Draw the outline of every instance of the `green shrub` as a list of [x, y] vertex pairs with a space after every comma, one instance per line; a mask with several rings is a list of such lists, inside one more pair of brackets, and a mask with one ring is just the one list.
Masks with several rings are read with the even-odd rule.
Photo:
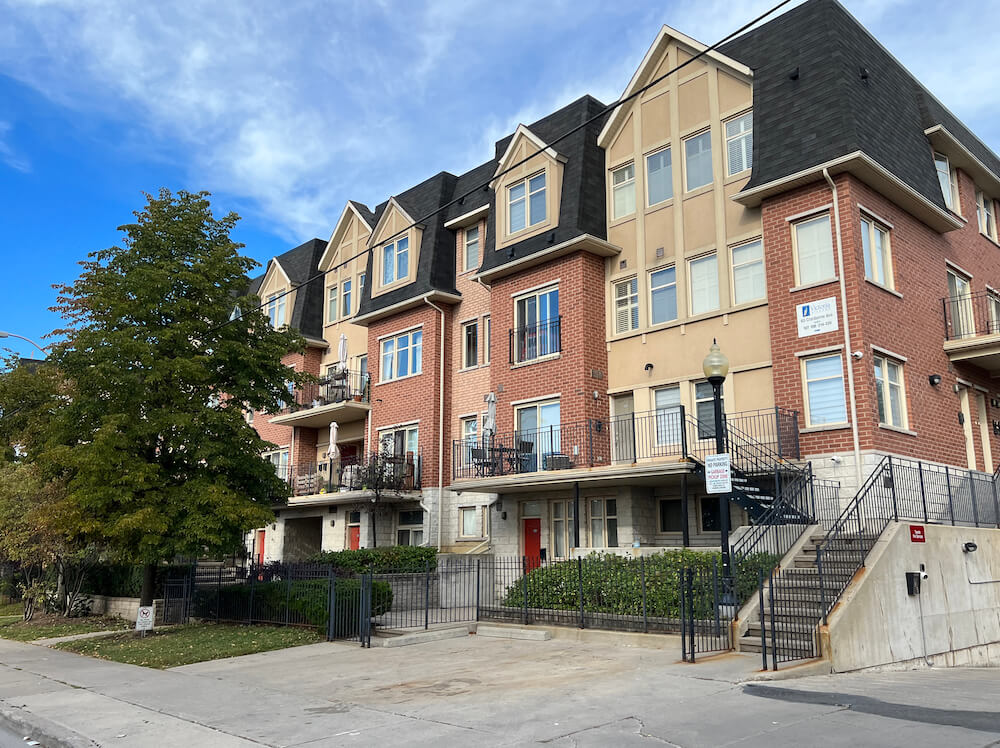
[[[584, 612], [643, 616], [643, 581], [645, 581], [645, 612], [650, 617], [678, 618], [680, 614], [680, 573], [683, 568], [694, 569], [695, 614], [700, 617], [708, 615], [714, 606], [713, 568], [721, 577], [721, 553], [686, 550], [671, 550], [648, 556], [643, 560], [624, 556], [591, 554], [578, 565], [576, 560], [555, 563], [534, 569], [507, 588], [503, 604], [514, 608], [526, 605], [530, 608], [564, 610], [578, 610], [582, 591]], [[761, 553], [738, 561], [734, 568], [734, 585], [738, 602], [743, 602], [756, 592], [758, 580], [757, 569], [763, 568], [766, 574], [779, 560], [775, 555]]]
[[370, 569], [377, 573], [417, 573], [437, 569], [436, 548], [416, 546], [389, 546], [380, 548], [321, 552], [313, 555], [307, 560], [315, 563], [332, 564], [336, 569], [354, 573], [361, 573]]

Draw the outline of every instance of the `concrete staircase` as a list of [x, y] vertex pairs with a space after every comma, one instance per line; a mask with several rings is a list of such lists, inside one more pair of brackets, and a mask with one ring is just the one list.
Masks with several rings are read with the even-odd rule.
[[[828, 549], [823, 553], [822, 588], [817, 560], [817, 550], [827, 536], [823, 530], [817, 530], [805, 543], [792, 559], [790, 565], [775, 572], [774, 583], [764, 589], [764, 608], [740, 639], [740, 651], [761, 653], [761, 636], [764, 631], [768, 651], [774, 641], [781, 650], [792, 653], [801, 652], [803, 658], [812, 657], [818, 652], [815, 641], [817, 626], [822, 619], [824, 609], [853, 575], [856, 568], [864, 559], [874, 539], [869, 536], [844, 537], [834, 549]], [[773, 618], [771, 611], [773, 597]]]

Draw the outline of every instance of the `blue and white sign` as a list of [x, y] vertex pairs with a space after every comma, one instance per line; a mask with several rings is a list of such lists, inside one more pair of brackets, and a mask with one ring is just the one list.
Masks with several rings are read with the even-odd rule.
[[831, 297], [795, 306], [796, 310], [798, 337], [806, 337], [829, 332], [837, 331], [839, 328], [836, 297]]

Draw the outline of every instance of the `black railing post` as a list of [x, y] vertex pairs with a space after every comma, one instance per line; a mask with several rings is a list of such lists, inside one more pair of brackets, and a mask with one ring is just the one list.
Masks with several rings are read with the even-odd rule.
[[996, 478], [994, 474], [994, 477], [991, 481], [994, 509], [994, 523], [1000, 529], [1000, 501], [998, 501], [998, 494]]
[[286, 585], [285, 610], [285, 625], [288, 626], [290, 622], [290, 604], [292, 581], [292, 568], [290, 565], [286, 565]]
[[774, 410], [775, 420], [777, 454], [780, 458], [782, 456], [781, 425], [781, 419], [779, 406], [775, 406]]
[[955, 524], [954, 510], [949, 468], [946, 465], [945, 470], [946, 485], [951, 525], [954, 526]]
[[477, 558], [476, 561], [476, 590], [475, 595], [476, 617], [477, 623], [480, 619], [480, 607], [481, 585], [481, 559]]
[[695, 610], [693, 586], [694, 569], [686, 569], [686, 597], [688, 604], [688, 615], [690, 639], [689, 642], [690, 662], [695, 663], [695, 650], [696, 646], [695, 637], [696, 633], [695, 628]]
[[825, 597], [825, 585], [823, 573], [822, 558], [822, 547], [817, 548], [817, 574], [820, 591], [820, 600], [822, 613], [823, 623], [825, 626], [827, 623], [827, 609]]
[[429, 603], [430, 581], [430, 575], [429, 560], [425, 560], [425, 574], [424, 597], [425, 608], [424, 625], [425, 630], [429, 628]]
[[327, 641], [333, 641], [335, 634], [335, 626], [334, 622], [335, 614], [335, 578], [332, 564], [328, 566], [328, 598], [327, 602], [328, 606]]
[[970, 494], [972, 505], [974, 523], [977, 528], [979, 527], [978, 508], [978, 504], [977, 495], [975, 487], [975, 476], [974, 471], [970, 469], [969, 472], [970, 490]]
[[950, 340], [949, 326], [948, 313], [948, 297], [941, 298], [942, 306], [944, 326], [945, 340]]
[[643, 615], [644, 633], [648, 633], [649, 629], [648, 623], [647, 604], [647, 595], [644, 556], [640, 556], [641, 589], [642, 595], [642, 609]]
[[522, 585], [523, 599], [522, 622], [523, 625], [527, 625], [528, 621], [528, 616], [527, 612], [528, 608], [528, 591], [527, 587], [528, 581], [528, 569], [527, 556], [522, 556]]
[[[678, 410], [680, 421], [680, 428], [682, 456], [683, 460], [688, 458], [687, 431], [687, 425], [685, 409], [683, 405], [680, 405]], [[655, 420], [654, 422], [654, 430], [656, 427]]]
[[894, 521], [898, 522], [899, 518], [896, 485], [894, 477], [893, 465], [891, 456], [888, 456], [888, 462], [889, 478], [893, 504], [893, 513]]
[[770, 619], [772, 666], [772, 670], [777, 671], [776, 633], [775, 620], [775, 599], [774, 570], [772, 569], [770, 576], [769, 591]]
[[[593, 468], [594, 464], [593, 437], [592, 428], [592, 420], [588, 418], [587, 421], [588, 449], [588, 466]], [[560, 444], [560, 449], [563, 447]]]
[[215, 619], [217, 623], [220, 619], [221, 599], [221, 587], [223, 566], [221, 564], [218, 569], [216, 592]]
[[764, 587], [763, 569], [758, 567], [758, 579], [759, 615], [761, 634], [762, 670], [767, 671], [767, 652], [766, 635], [763, 591]]
[[253, 566], [251, 566], [250, 589], [247, 624], [253, 624], [253, 612], [255, 588], [255, 583], [256, 573]]
[[579, 617], [579, 628], [584, 630], [585, 626], [584, 598], [583, 587], [582, 557], [577, 556], [578, 585]]
[[685, 591], [686, 573], [686, 569], [682, 568], [678, 572], [679, 598], [680, 628], [682, 648], [682, 661], [688, 661], [687, 644], [687, 611]]
[[924, 522], [928, 523], [928, 516], [925, 485], [922, 466], [922, 462], [918, 461], [917, 463], [922, 505]]

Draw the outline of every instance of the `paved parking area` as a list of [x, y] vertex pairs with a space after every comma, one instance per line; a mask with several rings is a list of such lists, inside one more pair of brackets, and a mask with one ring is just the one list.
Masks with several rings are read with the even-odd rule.
[[608, 746], [652, 745], [697, 746], [971, 746], [1000, 745], [1000, 673], [994, 670], [953, 670], [823, 676], [769, 683], [745, 683], [757, 666], [755, 658], [728, 654], [693, 665], [678, 662], [678, 651], [614, 645], [610, 641], [517, 641], [472, 636], [405, 647], [365, 650], [342, 643], [323, 644], [187, 666], [164, 672], [104, 662], [28, 645], [0, 641], [0, 707], [93, 739], [99, 745], [146, 746], [253, 745], [290, 746], [500, 745]]

